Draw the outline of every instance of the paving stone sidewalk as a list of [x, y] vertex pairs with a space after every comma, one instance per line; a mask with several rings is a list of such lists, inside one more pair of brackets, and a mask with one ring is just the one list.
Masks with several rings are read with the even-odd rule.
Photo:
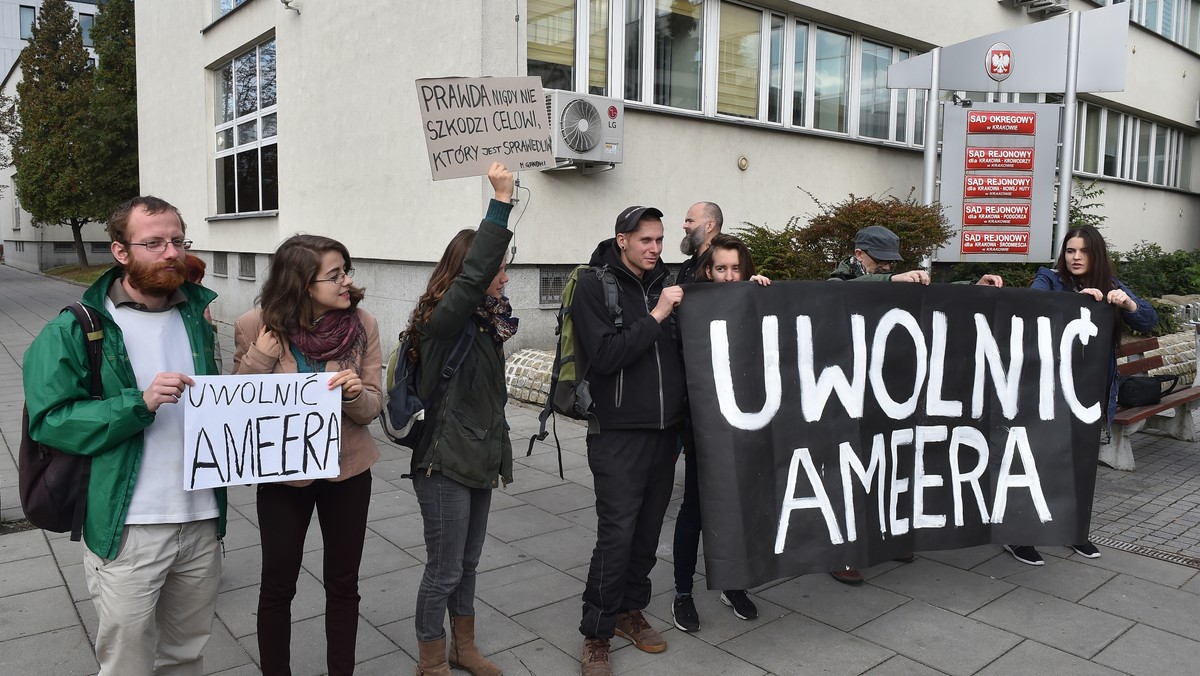
[[[1139, 468], [1133, 473], [1099, 470], [1093, 532], [1110, 544], [1098, 560], [1085, 560], [1060, 547], [1042, 548], [1048, 564], [1039, 569], [1019, 564], [995, 546], [919, 554], [913, 564], [886, 563], [866, 571], [867, 584], [853, 589], [823, 574], [779, 581], [752, 591], [761, 612], [756, 621], [739, 621], [708, 590], [696, 593], [703, 630], [690, 636], [670, 627], [671, 589], [670, 541], [682, 488], [682, 465], [660, 545], [649, 615], [671, 645], [665, 653], [649, 656], [614, 638], [613, 666], [617, 674], [872, 674], [1193, 674], [1200, 661], [1200, 570], [1185, 563], [1200, 555], [1197, 445], [1142, 433], [1133, 440]], [[495, 493], [479, 579], [477, 608], [480, 645], [508, 674], [569, 675], [578, 673], [580, 597], [595, 534], [594, 498], [581, 426], [559, 421], [566, 481], [560, 479], [554, 445], [536, 444], [532, 457], [523, 456], [525, 441], [536, 428], [536, 410], [511, 404], [508, 412], [517, 454], [516, 484]], [[83, 581], [81, 546], [64, 537], [29, 531], [0, 537], [0, 674], [94, 674], [98, 668], [91, 645], [96, 619]], [[413, 605], [424, 557], [420, 512], [409, 481], [399, 478], [409, 465], [406, 451], [383, 442], [384, 457], [374, 468], [374, 489], [362, 568], [358, 674], [411, 674], [414, 662]], [[80, 294], [81, 288], [0, 265], [0, 440], [0, 512], [6, 520], [20, 517], [15, 465], [23, 393], [20, 378], [21, 354], [45, 322]], [[232, 488], [230, 519], [215, 632], [205, 654], [206, 674], [258, 674], [255, 611], [261, 553], [252, 488]], [[298, 676], [324, 673], [323, 605], [320, 531], [311, 528], [293, 614], [293, 662]], [[233, 346], [227, 331], [222, 340], [229, 356]]]

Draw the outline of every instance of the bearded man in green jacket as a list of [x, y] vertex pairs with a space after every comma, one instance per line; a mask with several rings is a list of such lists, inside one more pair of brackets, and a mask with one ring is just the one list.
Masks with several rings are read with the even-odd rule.
[[51, 320], [25, 352], [23, 376], [31, 437], [41, 443], [92, 458], [84, 528], [84, 572], [99, 621], [95, 644], [101, 675], [203, 674], [202, 651], [210, 636], [221, 569], [220, 539], [224, 536], [226, 505], [224, 489], [184, 490], [183, 407], [178, 404], [193, 376], [216, 374], [213, 332], [203, 313], [216, 294], [184, 280], [185, 225], [177, 209], [158, 197], [138, 197], [119, 206], [109, 222], [110, 247], [117, 264], [86, 291], [81, 301], [102, 317], [102, 397], [93, 400], [88, 393], [89, 369], [81, 326], [69, 312]]

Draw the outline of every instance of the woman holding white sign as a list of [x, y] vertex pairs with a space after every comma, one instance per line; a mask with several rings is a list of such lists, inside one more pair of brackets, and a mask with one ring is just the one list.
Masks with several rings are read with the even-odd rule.
[[257, 623], [262, 673], [267, 675], [290, 674], [291, 601], [295, 595], [307, 529], [315, 506], [323, 538], [323, 582], [326, 594], [327, 669], [331, 674], [351, 674], [354, 669], [359, 606], [358, 577], [371, 493], [371, 467], [380, 456], [368, 427], [382, 409], [381, 379], [382, 359], [376, 318], [357, 307], [365, 292], [353, 284], [352, 262], [346, 247], [334, 239], [313, 235], [296, 235], [281, 244], [272, 258], [269, 276], [261, 288], [259, 306], [236, 320], [234, 374], [331, 372], [329, 389], [341, 387], [342, 411], [339, 475], [333, 479], [258, 484], [257, 507], [262, 544], [262, 564]]
[[[516, 332], [518, 322], [503, 291], [507, 280], [504, 258], [513, 233], [507, 228], [514, 182], [511, 173], [500, 163], [493, 163], [487, 175], [496, 193], [478, 230], [461, 230], [448, 244], [413, 312], [408, 329], [418, 361], [419, 393], [426, 406], [426, 428], [412, 455], [413, 482], [423, 518], [427, 560], [416, 601], [415, 628], [419, 646], [418, 674], [450, 676], [450, 663], [477, 676], [500, 676], [502, 670], [482, 656], [475, 643], [475, 593], [476, 571], [485, 538], [492, 489], [512, 481], [512, 451], [504, 409], [507, 399], [502, 345]], [[457, 370], [445, 368], [463, 340], [469, 347]], [[448, 378], [441, 401], [431, 400], [444, 371]], [[445, 618], [450, 615], [451, 643], [447, 660]]]
[[[1104, 238], [1091, 226], [1079, 226], [1069, 229], [1062, 244], [1054, 269], [1040, 267], [1030, 288], [1052, 291], [1078, 292], [1092, 296], [1095, 300], [1113, 305], [1120, 311], [1118, 315], [1130, 329], [1141, 332], [1149, 332], [1158, 322], [1157, 313], [1149, 303], [1139, 298], [1115, 276]], [[1109, 394], [1104, 417], [1106, 430], [1116, 410], [1117, 386], [1117, 368], [1115, 347], [1120, 337], [1120, 322], [1115, 325], [1112, 338], [1114, 345], [1107, 381]], [[1044, 565], [1044, 559], [1032, 545], [1005, 545], [1004, 548], [1020, 562], [1037, 566]], [[1089, 541], [1071, 546], [1076, 553], [1087, 558], [1099, 558], [1100, 550]]]

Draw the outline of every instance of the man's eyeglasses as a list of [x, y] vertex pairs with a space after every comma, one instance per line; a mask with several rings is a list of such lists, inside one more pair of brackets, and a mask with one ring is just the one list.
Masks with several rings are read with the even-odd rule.
[[189, 239], [175, 239], [169, 240], [154, 239], [141, 242], [127, 242], [126, 246], [144, 246], [148, 252], [155, 253], [159, 253], [164, 252], [168, 243], [178, 250], [187, 250], [192, 247], [193, 241]]
[[350, 268], [344, 271], [339, 271], [329, 278], [313, 280], [315, 282], [328, 282], [341, 285], [347, 278], [353, 277], [354, 273], [354, 269]]
[[895, 267], [895, 261], [882, 261], [873, 257], [867, 252], [867, 256], [875, 263], [878, 270], [882, 272], [889, 272]]

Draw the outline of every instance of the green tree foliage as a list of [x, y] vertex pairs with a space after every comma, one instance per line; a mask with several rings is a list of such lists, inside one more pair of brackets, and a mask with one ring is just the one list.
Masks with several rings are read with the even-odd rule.
[[894, 231], [900, 238], [900, 252], [905, 260], [897, 266], [897, 272], [913, 269], [953, 234], [938, 204], [922, 205], [915, 201], [912, 190], [904, 200], [891, 196], [861, 198], [851, 194], [847, 199], [832, 204], [824, 203], [805, 191], [820, 209], [804, 227], [800, 223], [800, 217], [793, 217], [781, 231], [748, 223], [737, 233], [751, 249], [758, 272], [775, 279], [825, 280], [841, 261], [853, 253], [855, 235], [859, 229], [872, 225], [881, 225]]
[[1187, 295], [1200, 293], [1200, 250], [1165, 252], [1160, 245], [1142, 240], [1127, 252], [1112, 252], [1117, 276], [1138, 295], [1145, 298], [1160, 297], [1170, 294]]
[[91, 34], [99, 63], [94, 78], [94, 89], [89, 110], [91, 118], [92, 148], [87, 160], [92, 199], [87, 214], [95, 221], [106, 222], [116, 205], [139, 194], [138, 136], [134, 20], [133, 0], [108, 0], [96, 17]]
[[79, 266], [87, 267], [87, 259], [80, 229], [92, 219], [92, 199], [87, 157], [92, 144], [89, 109], [93, 74], [74, 13], [64, 0], [46, 0], [42, 4], [28, 44], [20, 55], [22, 80], [17, 86], [16, 114], [20, 125], [10, 135], [13, 163], [17, 170], [14, 183], [21, 206], [31, 214], [35, 226], [66, 225], [72, 228]]

